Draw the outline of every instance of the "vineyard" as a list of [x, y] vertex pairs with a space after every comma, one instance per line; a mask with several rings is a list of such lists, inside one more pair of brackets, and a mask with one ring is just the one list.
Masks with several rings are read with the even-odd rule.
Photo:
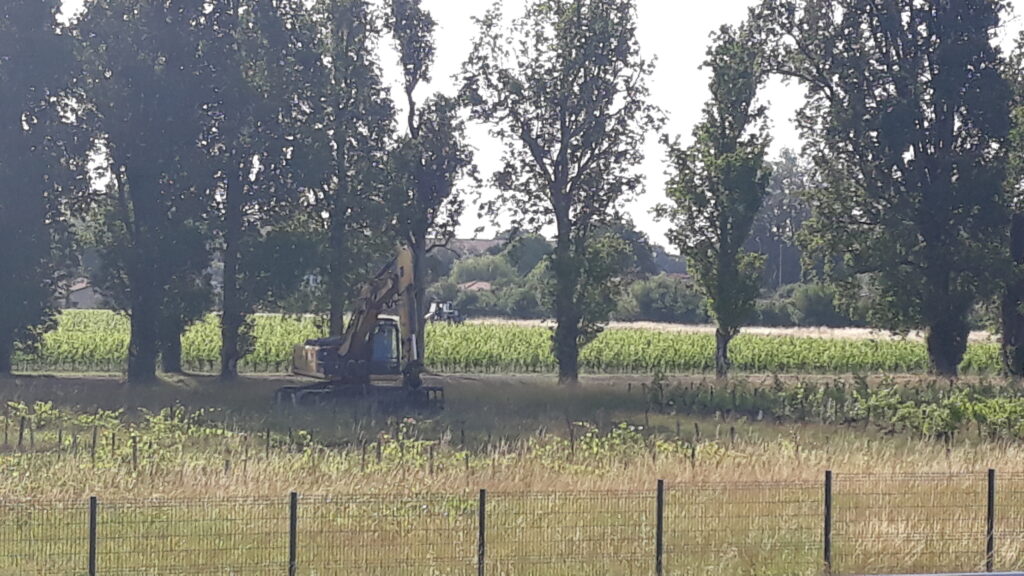
[[[731, 354], [736, 371], [751, 373], [921, 373], [927, 370], [926, 346], [920, 341], [892, 339], [829, 339], [741, 334], [734, 342]], [[453, 373], [549, 373], [555, 371], [555, 362], [550, 350], [548, 329], [540, 326], [491, 323], [466, 325], [429, 325], [427, 336], [427, 359], [432, 370]], [[705, 333], [672, 332], [617, 327], [606, 331], [582, 351], [581, 364], [585, 372], [614, 374], [699, 373], [713, 371], [714, 335]], [[38, 352], [18, 354], [15, 365], [26, 370], [93, 372], [120, 372], [125, 360], [129, 338], [128, 318], [108, 311], [66, 311], [60, 316], [58, 329], [46, 335]], [[256, 373], [280, 373], [288, 371], [292, 345], [323, 334], [314, 318], [259, 315], [254, 322], [252, 352], [241, 365], [244, 371]], [[182, 339], [185, 368], [197, 372], [214, 372], [219, 359], [219, 329], [217, 317], [212, 316], [191, 328]], [[971, 342], [962, 369], [968, 373], [982, 374], [999, 372], [999, 345], [992, 342]]]

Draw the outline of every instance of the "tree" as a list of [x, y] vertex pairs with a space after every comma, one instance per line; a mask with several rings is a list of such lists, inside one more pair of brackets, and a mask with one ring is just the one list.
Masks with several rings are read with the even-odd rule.
[[614, 241], [591, 244], [592, 232], [615, 218], [617, 204], [640, 188], [642, 181], [633, 169], [642, 159], [642, 143], [647, 133], [661, 124], [659, 111], [648, 103], [647, 79], [654, 66], [641, 55], [636, 33], [636, 8], [634, 0], [530, 0], [524, 15], [505, 26], [498, 4], [477, 22], [481, 31], [463, 68], [465, 94], [473, 118], [491, 125], [491, 133], [505, 143], [504, 168], [493, 176], [494, 185], [504, 193], [502, 200], [518, 217], [518, 227], [532, 229], [553, 221], [556, 228], [555, 248], [550, 260], [555, 279], [550, 289], [556, 323], [552, 347], [559, 366], [559, 382], [571, 385], [578, 381], [580, 348], [598, 334], [615, 304], [608, 301], [618, 272], [605, 257]]
[[716, 376], [726, 378], [730, 364], [728, 352], [729, 344], [752, 314], [759, 289], [763, 257], [743, 250], [766, 196], [770, 171], [764, 160], [769, 141], [765, 107], [757, 103], [757, 94], [766, 77], [761, 46], [749, 27], [723, 26], [714, 36], [705, 66], [711, 69], [711, 98], [705, 106], [702, 120], [694, 130], [694, 144], [683, 149], [677, 141], [670, 144], [669, 156], [674, 172], [665, 191], [672, 204], [658, 210], [675, 225], [668, 236], [687, 258], [697, 284], [707, 299], [709, 309], [716, 323]]
[[202, 285], [209, 262], [206, 224], [209, 202], [206, 196], [213, 176], [199, 146], [206, 122], [203, 104], [214, 101], [203, 82], [195, 25], [203, 18], [203, 6], [180, 0], [153, 3], [136, 0], [99, 0], [90, 4], [77, 29], [83, 73], [81, 82], [98, 149], [106, 157], [108, 190], [93, 237], [99, 240], [102, 265], [94, 281], [123, 309], [129, 311], [131, 328], [127, 376], [131, 383], [155, 380], [157, 357], [161, 347], [174, 356], [175, 336], [192, 319], [181, 316], [197, 308], [179, 298], [195, 296], [194, 287]]
[[618, 238], [625, 242], [626, 249], [621, 253], [618, 268], [620, 275], [637, 276], [649, 276], [657, 273], [657, 267], [655, 263], [655, 250], [647, 234], [637, 229], [635, 224], [628, 216], [622, 215], [606, 225], [602, 226], [594, 234], [598, 236], [608, 235]]
[[291, 171], [301, 175], [309, 211], [305, 219], [323, 239], [320, 272], [325, 283], [330, 335], [341, 336], [348, 300], [379, 262], [380, 254], [390, 252], [397, 238], [394, 232], [395, 216], [399, 211], [392, 193], [388, 167], [390, 147], [394, 140], [394, 106], [382, 82], [376, 55], [382, 29], [380, 19], [366, 0], [322, 0], [314, 5], [302, 24], [322, 57], [319, 65], [312, 67], [303, 91], [297, 98], [300, 102], [298, 122], [303, 128], [296, 136]]
[[[404, 200], [402, 213], [407, 243], [411, 249], [415, 271], [414, 317], [419, 324], [417, 333], [424, 334], [427, 308], [427, 255], [433, 241], [443, 244], [452, 238], [463, 208], [463, 202], [455, 187], [459, 178], [472, 172], [473, 156], [471, 149], [465, 144], [465, 126], [459, 115], [460, 104], [456, 100], [437, 93], [419, 107], [414, 94], [419, 85], [430, 80], [430, 71], [434, 58], [433, 36], [435, 23], [430, 14], [422, 9], [419, 0], [391, 0], [389, 26], [396, 40], [403, 72], [403, 87], [408, 109], [407, 133], [399, 142], [393, 155], [393, 173], [400, 196]], [[416, 342], [419, 349], [417, 357], [422, 359], [425, 351], [425, 339], [421, 337]]]
[[667, 275], [662, 274], [634, 282], [629, 288], [626, 297], [620, 300], [616, 313], [616, 319], [622, 321], [645, 321], [667, 323], [694, 324], [704, 324], [708, 320], [706, 312], [707, 308], [705, 300], [688, 281]]
[[515, 233], [501, 251], [515, 268], [518, 275], [524, 278], [543, 261], [549, 257], [552, 249], [550, 242], [540, 234], [532, 233]]
[[925, 328], [932, 372], [955, 377], [967, 346], [969, 312], [978, 299], [990, 295], [1008, 264], [1002, 245], [1007, 217], [1003, 190], [1010, 90], [1000, 73], [1002, 58], [992, 43], [1004, 6], [996, 0], [964, 2], [905, 0], [765, 0], [758, 20], [778, 41], [776, 71], [800, 81], [808, 89], [808, 100], [797, 118], [823, 184], [807, 195], [815, 216], [804, 227], [809, 250], [826, 258], [826, 275], [844, 287], [838, 293], [845, 299], [857, 296], [855, 277], [867, 274], [872, 292], [878, 293], [871, 310], [872, 323], [897, 331]]
[[238, 376], [238, 364], [250, 348], [251, 332], [249, 317], [259, 306], [293, 291], [311, 266], [309, 244], [293, 230], [284, 232], [300, 201], [286, 162], [293, 135], [298, 131], [291, 112], [295, 95], [308, 89], [310, 70], [317, 60], [314, 43], [304, 43], [297, 21], [302, 7], [290, 1], [262, 2], [247, 0], [225, 0], [212, 4], [202, 21], [203, 45], [202, 57], [208, 74], [204, 77], [216, 99], [206, 105], [210, 128], [205, 147], [216, 170], [218, 194], [213, 197], [217, 246], [223, 263], [220, 377], [226, 381]]
[[803, 278], [803, 254], [797, 239], [805, 221], [810, 215], [810, 209], [803, 197], [804, 192], [813, 186], [811, 168], [791, 150], [783, 149], [778, 160], [771, 162], [771, 176], [765, 201], [756, 219], [745, 247], [748, 251], [762, 254], [765, 259], [765, 271], [762, 284], [763, 288], [776, 290], [786, 285], [800, 282]]
[[1013, 90], [1012, 111], [1012, 128], [1009, 144], [1008, 173], [1006, 187], [1007, 200], [1011, 210], [1008, 241], [1010, 258], [1014, 264], [1010, 269], [1001, 302], [1002, 361], [1008, 374], [1018, 377], [1024, 376], [1024, 68], [1024, 35], [1018, 38], [1016, 47], [1004, 70]]
[[492, 284], [507, 284], [512, 282], [518, 277], [516, 270], [506, 257], [502, 255], [489, 255], [485, 254], [459, 260], [455, 265], [452, 272], [452, 280], [459, 285], [472, 282], [484, 282]]
[[10, 0], [0, 4], [0, 271], [0, 374], [10, 374], [15, 342], [30, 343], [53, 320], [53, 303], [60, 279], [60, 263], [68, 254], [60, 251], [69, 245], [65, 205], [71, 184], [74, 137], [61, 118], [61, 108], [67, 103], [61, 96], [71, 79], [73, 56], [69, 35], [58, 32], [55, 16], [60, 9], [60, 1]]

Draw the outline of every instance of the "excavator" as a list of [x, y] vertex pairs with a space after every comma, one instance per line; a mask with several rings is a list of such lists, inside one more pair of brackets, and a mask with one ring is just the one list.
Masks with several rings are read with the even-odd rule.
[[[418, 357], [418, 342], [424, 337], [420, 332], [421, 323], [413, 321], [416, 316], [414, 292], [416, 285], [412, 252], [403, 245], [393, 260], [387, 264], [363, 287], [342, 337], [309, 340], [294, 347], [292, 374], [316, 380], [307, 385], [283, 387], [275, 395], [277, 405], [321, 405], [355, 399], [366, 399], [390, 405], [425, 407], [443, 406], [444, 392], [442, 386], [424, 386], [422, 378], [424, 367], [422, 358]], [[397, 309], [397, 315], [383, 315], [389, 309]]]

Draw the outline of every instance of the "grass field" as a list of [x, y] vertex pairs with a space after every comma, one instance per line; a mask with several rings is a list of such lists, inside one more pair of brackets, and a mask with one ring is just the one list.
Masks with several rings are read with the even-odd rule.
[[[827, 338], [801, 331], [780, 333], [773, 331], [740, 335], [732, 345], [731, 356], [736, 371], [748, 373], [922, 373], [928, 369], [925, 345], [917, 338], [897, 339], [887, 337]], [[537, 324], [509, 323], [476, 323], [458, 326], [429, 325], [427, 337], [427, 359], [431, 369], [448, 373], [552, 373], [556, 367], [550, 351], [549, 329]], [[713, 371], [714, 336], [699, 327], [694, 332], [617, 326], [607, 330], [582, 351], [581, 364], [585, 372], [603, 374], [699, 373]], [[129, 336], [127, 318], [107, 311], [67, 311], [61, 316], [58, 330], [46, 335], [39, 353], [18, 355], [17, 365], [29, 371], [120, 372], [125, 359]], [[321, 334], [313, 319], [265, 315], [256, 317], [254, 349], [242, 366], [247, 372], [280, 373], [288, 371], [292, 345]], [[214, 372], [219, 356], [219, 331], [216, 317], [212, 317], [190, 329], [183, 339], [184, 362], [190, 371]], [[999, 372], [999, 344], [978, 338], [971, 343], [962, 367], [965, 372], [979, 374]]]
[[[303, 574], [475, 574], [476, 491], [487, 488], [491, 574], [650, 574], [655, 480], [666, 480], [666, 563], [669, 574], [807, 575], [820, 573], [822, 476], [826, 469], [836, 470], [836, 571], [866, 573], [936, 568], [978, 569], [984, 562], [984, 470], [1000, 469], [999, 569], [1024, 568], [1024, 550], [1016, 536], [1024, 530], [1024, 456], [1015, 427], [989, 428], [972, 416], [960, 421], [945, 439], [885, 412], [865, 416], [856, 408], [854, 392], [869, 390], [876, 403], [895, 394], [899, 411], [936, 412], [954, 397], [969, 395], [971, 407], [999, 398], [1016, 403], [1012, 389], [997, 381], [972, 380], [959, 389], [921, 380], [758, 379], [717, 388], [701, 377], [677, 377], [655, 384], [645, 377], [589, 376], [578, 391], [555, 387], [547, 376], [483, 376], [447, 376], [448, 405], [440, 414], [382, 414], [366, 404], [300, 412], [272, 409], [272, 391], [291, 379], [253, 378], [229, 386], [204, 377], [176, 378], [162, 385], [138, 390], [111, 378], [30, 377], [0, 382], [0, 399], [7, 401], [0, 482], [4, 522], [0, 522], [0, 557], [32, 548], [25, 542], [49, 541], [46, 557], [27, 555], [12, 574], [67, 572], [47, 563], [79, 559], [84, 504], [90, 494], [100, 498], [101, 563], [107, 573], [156, 574], [185, 564], [192, 574], [279, 573], [286, 549], [288, 491], [300, 492]], [[852, 399], [834, 408], [839, 389]]]
[[[429, 377], [447, 388], [444, 412], [390, 412], [364, 402], [302, 412], [272, 408], [273, 390], [296, 380], [278, 376], [250, 377], [229, 385], [199, 374], [168, 377], [161, 385], [134, 389], [113, 376], [77, 376], [66, 371], [120, 372], [127, 346], [127, 320], [110, 312], [67, 312], [37, 354], [19, 357], [20, 365], [44, 374], [0, 380], [0, 401], [5, 402], [0, 470], [0, 574], [81, 573], [88, 496], [99, 498], [99, 572], [109, 574], [279, 574], [287, 571], [288, 492], [299, 492], [299, 574], [476, 574], [478, 490], [487, 489], [488, 575], [651, 574], [656, 480], [665, 480], [665, 574], [767, 576], [809, 575], [822, 573], [823, 475], [834, 470], [833, 568], [837, 574], [982, 570], [985, 559], [986, 469], [998, 468], [997, 569], [1024, 569], [1024, 389], [995, 377], [999, 344], [976, 336], [963, 366], [970, 375], [955, 384], [927, 379], [925, 347], [918, 338], [841, 337], [805, 332], [748, 334], [737, 339], [732, 352], [740, 376], [725, 384], [700, 374], [711, 369], [713, 337], [705, 331], [614, 326], [583, 351], [584, 384], [576, 390], [554, 386], [546, 326], [495, 322], [430, 326], [427, 355], [433, 371], [458, 375]], [[320, 333], [312, 319], [259, 316], [249, 372], [285, 371], [291, 345]], [[217, 361], [217, 322], [212, 318], [190, 330], [183, 341], [186, 364], [197, 373], [214, 369]]]

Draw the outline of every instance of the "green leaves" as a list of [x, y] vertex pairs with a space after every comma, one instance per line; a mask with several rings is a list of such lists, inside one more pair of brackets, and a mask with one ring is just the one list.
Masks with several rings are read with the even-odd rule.
[[654, 66], [641, 55], [636, 32], [635, 0], [530, 0], [523, 16], [506, 25], [498, 2], [477, 23], [481, 30], [463, 67], [463, 99], [469, 104], [472, 118], [490, 125], [493, 135], [505, 143], [504, 166], [491, 180], [503, 192], [502, 205], [517, 217], [517, 227], [532, 230], [553, 222], [557, 229], [557, 245], [551, 260], [554, 279], [552, 298], [557, 327], [553, 343], [565, 383], [576, 380], [579, 346], [597, 333], [612, 309], [593, 288], [605, 284], [609, 276], [591, 265], [591, 231], [615, 219], [622, 201], [643, 188], [634, 168], [643, 160], [642, 145], [648, 132], [661, 126], [660, 112], [648, 102], [647, 80]]
[[82, 162], [72, 154], [83, 152], [84, 143], [62, 115], [71, 114], [67, 96], [71, 89], [74, 69], [73, 46], [69, 32], [58, 33], [56, 18], [61, 3], [54, 0], [11, 0], [0, 4], [0, 270], [0, 340], [0, 373], [8, 373], [15, 340], [30, 343], [52, 320], [55, 292], [66, 279], [67, 271], [74, 263], [73, 242], [69, 234], [68, 208], [77, 202], [83, 187], [76, 180], [84, 171]]
[[756, 12], [760, 32], [772, 43], [771, 69], [801, 82], [809, 96], [797, 119], [822, 182], [806, 194], [815, 211], [803, 234], [808, 249], [826, 262], [826, 273], [835, 282], [847, 282], [859, 275], [868, 275], [870, 290], [878, 293], [872, 318], [881, 327], [899, 331], [926, 328], [931, 332], [933, 370], [953, 376], [964, 354], [966, 316], [976, 301], [992, 296], [1009, 268], [1003, 240], [1009, 223], [1003, 181], [1009, 122], [1010, 89], [999, 73], [1003, 59], [992, 41], [1003, 8], [999, 2], [925, 2], [907, 0], [879, 3], [856, 0], [766, 0]]
[[725, 25], [716, 35], [705, 66], [712, 69], [711, 99], [705, 107], [703, 119], [694, 130], [694, 144], [684, 149], [677, 141], [668, 143], [670, 160], [674, 170], [666, 192], [672, 204], [660, 209], [661, 215], [674, 223], [670, 238], [687, 258], [698, 285], [707, 298], [710, 313], [717, 323], [721, 337], [718, 348], [717, 371], [722, 376], [728, 371], [728, 342], [751, 317], [760, 288], [760, 277], [765, 257], [743, 250], [766, 196], [770, 171], [764, 160], [768, 141], [765, 108], [756, 102], [757, 92], [764, 80], [762, 49], [758, 39], [747, 26], [736, 29]]

